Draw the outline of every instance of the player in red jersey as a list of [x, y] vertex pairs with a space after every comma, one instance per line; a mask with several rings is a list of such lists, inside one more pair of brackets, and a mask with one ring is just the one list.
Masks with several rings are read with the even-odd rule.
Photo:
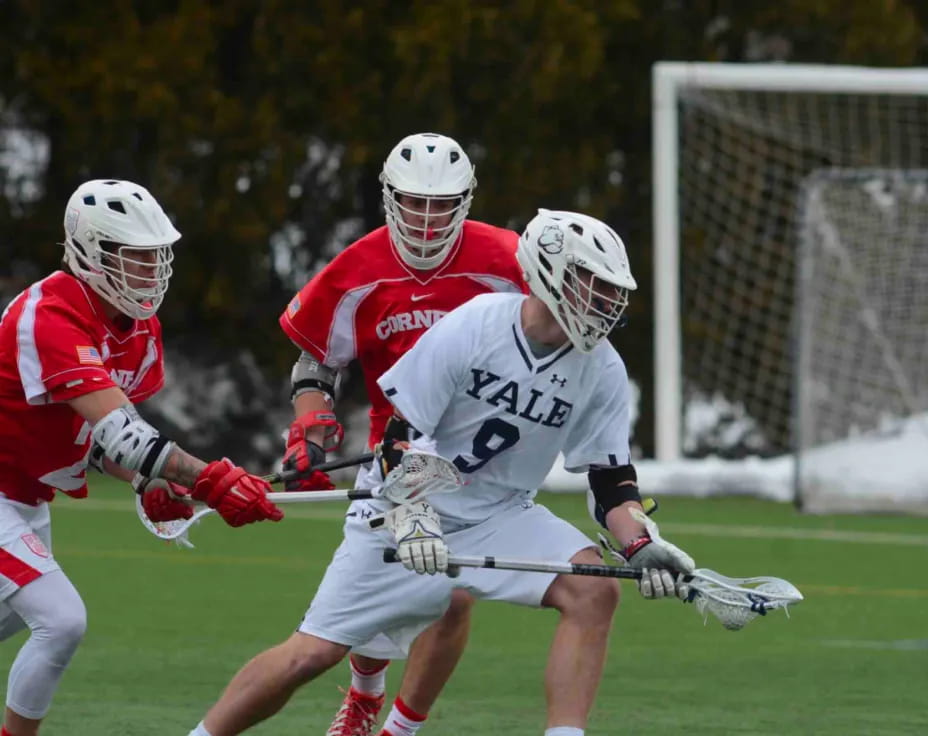
[[85, 474], [88, 464], [132, 483], [153, 520], [188, 519], [192, 512], [184, 496], [212, 505], [232, 527], [264, 519], [279, 520], [283, 514], [266, 499], [268, 484], [225, 459], [208, 464], [182, 450], [139, 416], [133, 405], [153, 396], [162, 386], [164, 377], [160, 323], [155, 315], [169, 286], [174, 243], [181, 237], [152, 195], [145, 188], [126, 181], [92, 180], [79, 186], [65, 208], [64, 267], [15, 296], [0, 318], [0, 641], [27, 626], [32, 633], [11, 664], [1, 736], [35, 736], [48, 710], [59, 680], [85, 632], [86, 614], [82, 599], [51, 553], [49, 504], [58, 490], [78, 498], [88, 495]]
[[[348, 246], [292, 299], [279, 321], [285, 332], [302, 352], [292, 372], [293, 399], [296, 418], [289, 430], [284, 466], [305, 471], [323, 461], [326, 447], [334, 441], [338, 428], [332, 413], [337, 373], [356, 358], [360, 364], [371, 403], [369, 445], [380, 443], [393, 408], [375, 381], [407, 351], [432, 323], [476, 295], [494, 291], [526, 291], [515, 255], [519, 234], [466, 218], [476, 184], [473, 167], [463, 149], [449, 137], [428, 133], [405, 137], [388, 155], [381, 175], [386, 224]], [[401, 688], [383, 732], [395, 735], [413, 733], [423, 721], [461, 655], [467, 639], [472, 598], [464, 590], [458, 590], [446, 615], [418, 637], [411, 652]], [[275, 712], [300, 684], [301, 645], [310, 636], [297, 632], [281, 645], [256, 657], [233, 681], [220, 702], [194, 732], [195, 736], [222, 736], [237, 732]], [[404, 656], [410, 642], [393, 642], [384, 636], [354, 650], [350, 658], [352, 684], [326, 736], [369, 736], [384, 702], [385, 673], [390, 657]], [[306, 490], [332, 487], [324, 473], [316, 473], [308, 480], [291, 484], [287, 490]]]

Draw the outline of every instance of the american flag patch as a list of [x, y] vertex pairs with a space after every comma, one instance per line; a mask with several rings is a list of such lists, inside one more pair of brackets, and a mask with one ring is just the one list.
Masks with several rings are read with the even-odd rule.
[[295, 296], [288, 305], [287, 309], [287, 313], [290, 318], [293, 318], [300, 308], [301, 304], [298, 296]]
[[86, 365], [97, 365], [102, 366], [103, 364], [100, 354], [96, 347], [90, 346], [76, 346], [76, 349], [79, 362]]

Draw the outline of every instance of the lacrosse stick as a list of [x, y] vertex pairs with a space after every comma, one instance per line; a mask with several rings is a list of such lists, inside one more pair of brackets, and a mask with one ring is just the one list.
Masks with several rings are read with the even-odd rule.
[[[705, 619], [711, 614], [718, 618], [726, 629], [739, 630], [759, 615], [764, 616], [768, 611], [782, 608], [788, 613], [788, 606], [803, 601], [801, 593], [788, 581], [773, 577], [730, 578], [708, 569], [703, 568], [683, 577], [689, 588], [687, 602], [693, 602]], [[460, 567], [513, 570], [641, 580], [643, 572], [639, 569], [604, 565], [553, 562], [482, 556], [464, 556], [450, 555], [448, 559], [449, 569]], [[383, 554], [384, 561], [390, 563], [399, 561], [396, 550], [388, 547]]]
[[[191, 518], [160, 522], [152, 521], [144, 511], [141, 494], [136, 494], [136, 511], [141, 522], [148, 531], [163, 540], [176, 541], [180, 547], [194, 548], [187, 536], [188, 530], [206, 516], [216, 513], [215, 510], [202, 504], [192, 504], [195, 510]], [[354, 500], [358, 498], [371, 498], [369, 491], [336, 491], [317, 491], [268, 493], [268, 499], [275, 503], [309, 502], [339, 500]], [[272, 484], [294, 480], [317, 470], [324, 472], [369, 463], [375, 458], [372, 452], [353, 457], [334, 461], [319, 465], [307, 472], [294, 469], [270, 474], [263, 477], [265, 481]]]
[[[457, 470], [450, 462], [439, 456], [415, 452], [406, 452], [400, 465], [391, 472], [381, 488], [372, 490], [342, 490], [268, 493], [267, 498], [275, 504], [290, 503], [367, 500], [381, 497], [396, 503], [403, 503], [417, 496], [440, 492], [451, 492], [462, 484]], [[140, 495], [136, 494], [136, 508], [138, 517], [147, 530], [161, 539], [175, 542], [181, 547], [194, 548], [188, 537], [189, 530], [205, 517], [216, 513], [215, 509], [199, 504], [194, 505], [195, 511], [191, 518], [160, 522], [154, 522], [146, 515]], [[367, 453], [362, 455], [319, 465], [312, 469], [324, 472], [366, 463], [373, 459], [373, 454]], [[289, 470], [264, 476], [264, 480], [270, 483], [284, 482], [298, 478], [305, 474], [297, 470]], [[456, 474], [457, 486], [453, 482]]]
[[399, 464], [388, 473], [384, 481], [380, 495], [398, 504], [407, 503], [428, 495], [454, 492], [465, 484], [457, 468], [452, 462], [437, 454], [415, 450], [407, 450], [403, 454]]

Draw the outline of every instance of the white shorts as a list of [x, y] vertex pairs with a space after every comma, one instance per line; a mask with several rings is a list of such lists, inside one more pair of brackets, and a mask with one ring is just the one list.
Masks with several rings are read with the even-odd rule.
[[[298, 630], [332, 642], [347, 645], [359, 654], [386, 659], [405, 657], [414, 638], [447, 610], [453, 588], [465, 588], [477, 599], [505, 601], [521, 605], [539, 607], [556, 574], [548, 573], [463, 568], [459, 577], [419, 575], [396, 563], [383, 563], [383, 548], [396, 546], [388, 530], [371, 531], [367, 523], [373, 509], [364, 501], [353, 503], [344, 529], [345, 537], [338, 549]], [[587, 536], [543, 506], [528, 501], [502, 511], [483, 523], [444, 536], [452, 554], [510, 556], [566, 562], [581, 550], [595, 545]]]
[[0, 601], [4, 601], [25, 585], [43, 574], [60, 569], [51, 552], [51, 539], [49, 505], [43, 502], [36, 506], [27, 505], [0, 496]]

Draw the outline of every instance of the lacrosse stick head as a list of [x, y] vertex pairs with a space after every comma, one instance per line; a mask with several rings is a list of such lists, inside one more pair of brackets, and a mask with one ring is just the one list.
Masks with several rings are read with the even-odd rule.
[[746, 578], [731, 578], [708, 569], [698, 569], [692, 572], [687, 601], [692, 602], [707, 621], [709, 613], [719, 620], [726, 629], [739, 630], [759, 616], [765, 616], [770, 610], [783, 609], [788, 614], [788, 606], [802, 601], [803, 597], [797, 588], [788, 581], [780, 578], [765, 576]]
[[379, 495], [397, 504], [409, 503], [429, 495], [440, 493], [450, 493], [458, 490], [464, 483], [460, 473], [452, 462], [439, 455], [417, 450], [407, 450], [402, 456], [400, 463], [387, 474]]
[[170, 521], [156, 522], [148, 517], [143, 507], [141, 494], [136, 494], [136, 508], [139, 519], [148, 531], [163, 540], [176, 542], [179, 547], [194, 548], [188, 537], [188, 532], [193, 525], [199, 522], [202, 517], [213, 512], [213, 510], [205, 506], [198, 508], [190, 519], [179, 519]]

